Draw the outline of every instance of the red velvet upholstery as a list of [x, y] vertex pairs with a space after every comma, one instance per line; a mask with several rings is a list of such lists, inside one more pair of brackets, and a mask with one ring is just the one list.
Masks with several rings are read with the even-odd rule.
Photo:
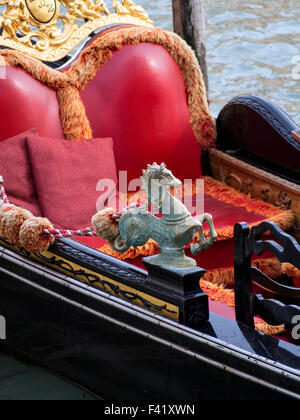
[[52, 139], [31, 135], [27, 140], [27, 146], [31, 162], [36, 188], [43, 214], [57, 227], [67, 229], [80, 229], [91, 225], [91, 219], [97, 211], [97, 201], [102, 192], [97, 190], [98, 181], [102, 179], [111, 179], [116, 186], [117, 180], [112, 138], [75, 141], [66, 141], [59, 139]]
[[42, 136], [56, 137], [60, 138], [64, 137], [61, 125], [59, 109], [56, 92], [42, 84], [20, 69], [9, 67], [6, 70], [6, 79], [0, 79], [0, 141], [4, 140], [8, 138], [35, 127]]
[[141, 176], [141, 170], [145, 168], [148, 163], [159, 162], [165, 162], [168, 168], [174, 170], [179, 178], [197, 179], [201, 174], [201, 148], [195, 138], [191, 126], [184, 81], [179, 67], [164, 48], [153, 44], [140, 44], [123, 47], [120, 51], [114, 53], [113, 58], [99, 70], [95, 78], [90, 82], [82, 93], [82, 97], [93, 131], [94, 137], [113, 136], [116, 164], [118, 170], [128, 170], [129, 180]]
[[[177, 64], [163, 47], [147, 43], [127, 46], [114, 53], [113, 58], [99, 70], [95, 78], [90, 82], [82, 93], [82, 97], [93, 131], [93, 137], [113, 137], [117, 170], [128, 170], [129, 179], [140, 177], [142, 169], [149, 163], [164, 161], [181, 178], [198, 178], [201, 174], [201, 166], [200, 162], [201, 148], [196, 140], [192, 130], [183, 77]], [[0, 141], [34, 126], [42, 136], [63, 138], [59, 109], [56, 93], [20, 69], [8, 67], [5, 81], [0, 78], [0, 122], [1, 128]]]

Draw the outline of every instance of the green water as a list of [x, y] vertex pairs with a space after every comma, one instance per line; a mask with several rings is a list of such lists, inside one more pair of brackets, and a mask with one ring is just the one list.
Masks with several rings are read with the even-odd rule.
[[[233, 97], [242, 93], [250, 93], [258, 95], [270, 100], [284, 108], [296, 121], [300, 124], [300, 65], [298, 80], [293, 78], [292, 73], [296, 65], [291, 63], [295, 60], [300, 64], [300, 0], [264, 0], [260, 1], [250, 0], [232, 0], [228, 1], [216, 0], [204, 0], [206, 10], [208, 66], [209, 70], [211, 110], [214, 116]], [[157, 26], [170, 30], [173, 28], [171, 0], [140, 0], [139, 2], [147, 9]]]
[[17, 360], [10, 356], [10, 357], [0, 351], [0, 401], [15, 400], [49, 400], [53, 401], [62, 400], [96, 400], [94, 396], [82, 389], [68, 382], [49, 372], [31, 365]]

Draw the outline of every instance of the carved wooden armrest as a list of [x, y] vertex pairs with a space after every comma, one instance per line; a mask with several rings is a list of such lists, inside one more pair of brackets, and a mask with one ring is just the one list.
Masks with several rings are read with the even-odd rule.
[[300, 240], [300, 186], [294, 183], [251, 165], [220, 151], [213, 148], [210, 152], [210, 160], [212, 175], [214, 178], [250, 196], [254, 199], [260, 199], [284, 210], [293, 210], [296, 216], [295, 236], [299, 242]]

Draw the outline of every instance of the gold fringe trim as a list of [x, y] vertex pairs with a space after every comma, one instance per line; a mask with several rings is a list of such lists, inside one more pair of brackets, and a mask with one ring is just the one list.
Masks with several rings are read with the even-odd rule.
[[4, 59], [7, 66], [16, 67], [20, 68], [37, 80], [52, 89], [57, 90], [67, 86], [70, 83], [68, 77], [63, 73], [53, 69], [47, 66], [38, 60], [21, 53], [17, 51], [5, 49], [0, 51], [0, 56]]
[[0, 54], [4, 59], [7, 66], [17, 67], [21, 68], [37, 80], [56, 91], [60, 105], [62, 125], [66, 139], [88, 139], [92, 137], [92, 132], [83, 103], [80, 97], [80, 93], [95, 76], [98, 70], [112, 58], [113, 52], [119, 50], [125, 45], [134, 45], [147, 42], [162, 46], [168, 51], [180, 68], [185, 82], [192, 126], [196, 138], [205, 150], [214, 146], [216, 141], [216, 127], [214, 119], [210, 114], [202, 75], [195, 55], [191, 48], [178, 35], [156, 28], [152, 28], [129, 26], [131, 27], [121, 27], [98, 36], [94, 42], [87, 46], [65, 73], [54, 70], [35, 59], [16, 51], [8, 50], [1, 50]]
[[[227, 288], [234, 288], [234, 267], [229, 267], [227, 268], [221, 268], [207, 271], [205, 275], [203, 276], [203, 280], [207, 281], [215, 285], [220, 286]], [[275, 258], [257, 259], [252, 261], [252, 265], [262, 271], [266, 275], [274, 279], [280, 277], [281, 273], [281, 264], [279, 260]]]
[[193, 51], [182, 38], [175, 34], [158, 28], [136, 27], [131, 27], [119, 28], [115, 31], [107, 32], [102, 36], [101, 35], [84, 50], [66, 73], [72, 82], [79, 90], [83, 90], [86, 86], [95, 76], [98, 70], [112, 58], [112, 51], [120, 50], [125, 45], [135, 45], [139, 43], [151, 43], [161, 46], [167, 50], [181, 70], [185, 83], [191, 119], [191, 123], [196, 138], [204, 149], [208, 149], [214, 146], [216, 141], [216, 128], [214, 119], [210, 114], [203, 77], [196, 57]]
[[[270, 204], [257, 199], [253, 199], [249, 196], [228, 186], [225, 184], [210, 177], [204, 177], [205, 185], [204, 193], [222, 202], [245, 208], [247, 211], [257, 213], [265, 218], [261, 221], [266, 220], [271, 221], [277, 224], [282, 230], [287, 231], [292, 228], [295, 223], [295, 213], [291, 210], [282, 210]], [[219, 230], [219, 240], [226, 240], [234, 237], [234, 227], [228, 226]], [[250, 225], [250, 228], [260, 223], [261, 222], [256, 222]]]
[[285, 325], [277, 326], [272, 326], [263, 321], [259, 321], [255, 322], [255, 329], [258, 331], [263, 333], [267, 335], [272, 335], [272, 336], [276, 335], [280, 335], [284, 333], [285, 333], [286, 329], [285, 330]]
[[86, 114], [85, 108], [83, 103], [80, 97], [80, 94], [77, 88], [71, 85], [70, 85], [57, 91], [57, 96], [59, 101], [60, 107], [61, 117], [61, 121], [65, 136], [66, 140], [79, 139], [89, 139], [93, 137], [92, 130]]
[[200, 280], [200, 286], [202, 289], [208, 296], [211, 300], [213, 300], [226, 304], [226, 305], [231, 307], [235, 307], [235, 298], [234, 291], [231, 289], [227, 289], [222, 285], [220, 285], [214, 284], [204, 278]]
[[[220, 302], [230, 307], [235, 308], [235, 297], [234, 290], [225, 288], [221, 284], [220, 286], [213, 284], [208, 281], [201, 279], [200, 281], [200, 285], [202, 289], [208, 296], [212, 300]], [[272, 326], [268, 324], [264, 320], [260, 321], [255, 321], [255, 329], [260, 332], [261, 332], [267, 335], [277, 335], [285, 333], [285, 325], [276, 326]]]
[[157, 244], [154, 240], [150, 239], [144, 246], [138, 247], [130, 247], [129, 250], [121, 254], [113, 250], [112, 249], [107, 243], [98, 250], [108, 255], [123, 261], [128, 260], [132, 260], [140, 256], [146, 257], [147, 256], [151, 256], [156, 254], [159, 253], [159, 248]]
[[294, 265], [287, 263], [283, 263], [282, 266], [282, 274], [284, 274], [290, 277], [300, 280], [300, 270], [295, 267]]
[[203, 277], [203, 280], [207, 281], [214, 285], [221, 286], [226, 288], [230, 288], [234, 286], [234, 269], [233, 267], [229, 267], [227, 268], [221, 268], [207, 271]]

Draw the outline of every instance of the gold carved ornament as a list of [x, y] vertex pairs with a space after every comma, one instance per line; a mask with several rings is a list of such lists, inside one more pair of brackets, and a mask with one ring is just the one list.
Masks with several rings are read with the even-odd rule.
[[0, 36], [0, 45], [14, 49], [44, 61], [54, 62], [66, 57], [78, 44], [95, 31], [106, 26], [117, 24], [132, 24], [152, 27], [153, 23], [144, 9], [130, 0], [112, 1], [112, 6], [115, 10], [111, 13], [105, 2], [101, 0], [0, 0], [0, 6], [4, 9], [0, 18], [0, 27], [2, 32]]

